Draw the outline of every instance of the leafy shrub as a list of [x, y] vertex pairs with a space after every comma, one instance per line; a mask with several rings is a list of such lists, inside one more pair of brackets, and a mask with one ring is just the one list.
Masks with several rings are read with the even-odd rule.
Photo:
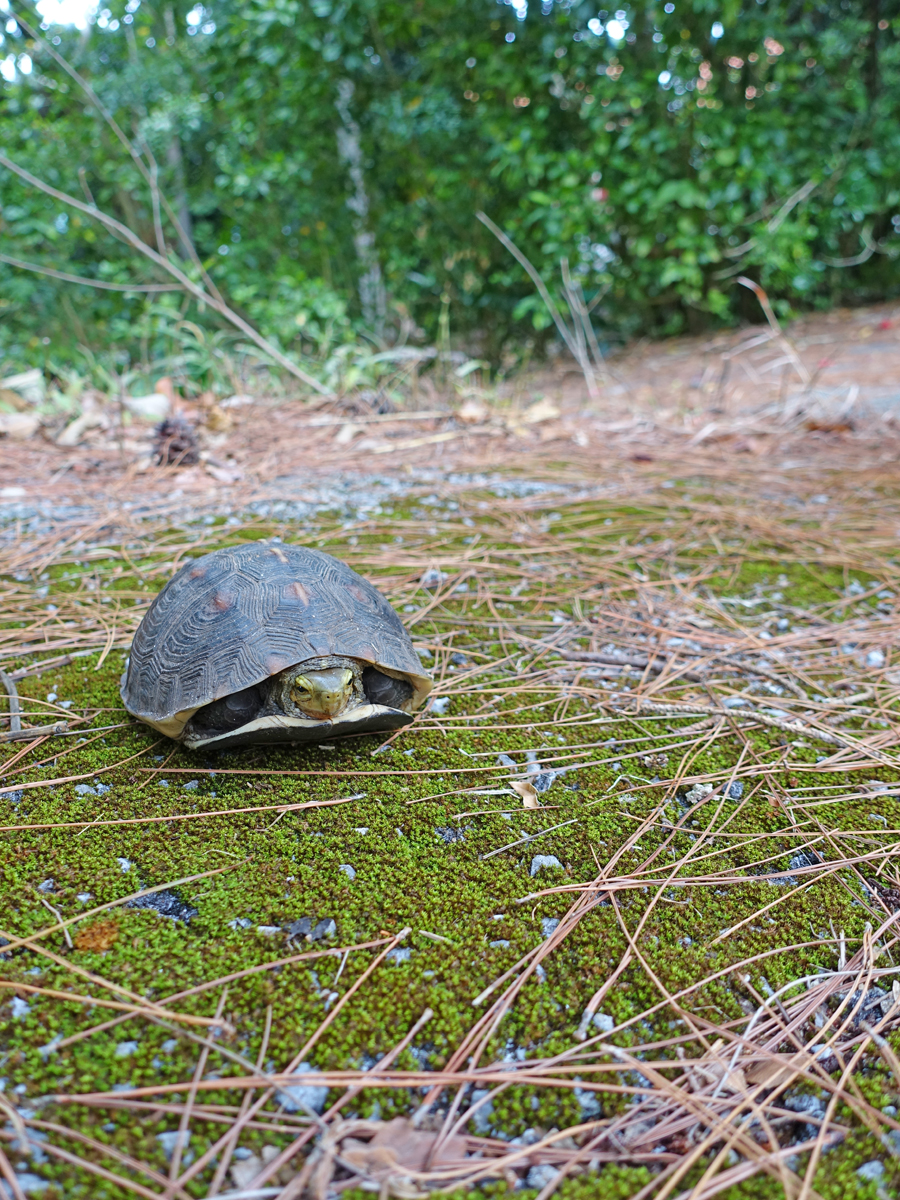
[[[562, 256], [585, 289], [601, 339], [673, 333], [757, 315], [754, 299], [733, 284], [739, 272], [763, 282], [781, 311], [869, 301], [896, 294], [900, 217], [900, 126], [896, 123], [900, 19], [885, 8], [831, 0], [685, 0], [633, 3], [612, 13], [572, 0], [503, 4], [488, 0], [220, 0], [214, 7], [142, 4], [104, 8], [88, 35], [51, 29], [118, 121], [151, 147], [175, 210], [185, 215], [201, 259], [232, 301], [285, 349], [325, 359], [362, 332], [377, 333], [358, 301], [364, 254], [376, 255], [387, 297], [387, 339], [401, 327], [437, 338], [441, 311], [448, 313], [451, 333], [498, 360], [504, 344], [548, 325], [524, 273], [474, 217], [484, 208], [557, 287]], [[22, 32], [7, 34], [6, 75], [17, 60], [19, 72], [0, 94], [5, 153], [51, 184], [79, 197], [89, 195], [153, 243], [153, 215], [147, 191], [129, 159], [73, 81]], [[0, 265], [0, 347], [9, 357], [32, 361], [45, 344], [117, 345], [132, 360], [146, 352], [139, 335], [159, 298], [91, 291]], [[123, 244], [0, 169], [5, 253], [112, 282], [150, 278]]]

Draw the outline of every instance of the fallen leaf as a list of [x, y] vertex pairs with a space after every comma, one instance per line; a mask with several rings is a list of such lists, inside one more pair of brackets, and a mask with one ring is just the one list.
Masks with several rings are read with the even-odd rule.
[[487, 420], [489, 416], [489, 411], [486, 405], [482, 402], [474, 398], [470, 398], [465, 401], [460, 408], [457, 414], [458, 418], [464, 422], [474, 424], [481, 423]]
[[537, 796], [537, 793], [533, 785], [530, 781], [517, 781], [510, 781], [511, 788], [521, 796], [523, 803], [523, 807], [527, 809], [536, 809], [540, 807]]
[[348, 422], [340, 427], [334, 439], [336, 445], [348, 445], [357, 435], [363, 431], [364, 426]]
[[171, 378], [166, 375], [157, 380], [154, 389], [155, 393], [161, 394], [167, 398], [171, 406], [174, 406], [179, 397], [178, 393]]
[[8, 406], [19, 412], [26, 412], [30, 406], [27, 401], [16, 391], [0, 386], [0, 404]]
[[25, 372], [0, 379], [0, 388], [7, 389], [15, 392], [23, 399], [30, 404], [42, 404], [46, 396], [46, 383], [42, 369], [35, 368]]
[[744, 1071], [738, 1067], [729, 1068], [730, 1055], [726, 1049], [723, 1054], [724, 1043], [723, 1039], [717, 1039], [712, 1045], [708, 1053], [698, 1060], [689, 1061], [684, 1059], [683, 1053], [678, 1053], [678, 1058], [682, 1060], [692, 1091], [700, 1092], [714, 1086], [719, 1092], [734, 1093], [743, 1093], [747, 1091], [747, 1078]]
[[817, 431], [829, 433], [845, 433], [852, 432], [854, 428], [853, 424], [847, 421], [826, 421], [808, 420], [805, 424], [805, 428], [809, 431]]
[[215, 433], [223, 433], [228, 432], [234, 427], [234, 419], [229, 412], [225, 411], [217, 404], [213, 403], [208, 408], [205, 414], [204, 423], [206, 427]]
[[74, 939], [74, 947], [79, 950], [100, 951], [108, 950], [118, 939], [120, 930], [118, 923], [114, 920], [102, 920], [78, 931]]
[[[418, 1171], [423, 1170], [439, 1136], [438, 1132], [417, 1130], [410, 1118], [398, 1117], [387, 1122], [381, 1123], [373, 1138], [366, 1143], [350, 1137], [344, 1139], [342, 1154], [347, 1160], [385, 1162]], [[454, 1137], [442, 1143], [437, 1154], [432, 1160], [433, 1165], [444, 1162], [465, 1159], [467, 1152], [467, 1143], [464, 1137]]]
[[104, 417], [98, 412], [86, 412], [69, 423], [56, 439], [57, 445], [70, 447], [77, 445], [88, 431], [102, 426], [106, 423]]
[[133, 415], [141, 419], [157, 423], [167, 418], [171, 410], [171, 402], [165, 394], [157, 392], [135, 397], [125, 397], [122, 402], [125, 408]]
[[[752, 1085], [770, 1087], [780, 1086], [794, 1076], [802, 1067], [787, 1068], [774, 1061], [761, 1061], [748, 1066], [744, 1071], [747, 1081]], [[796, 1056], [789, 1054], [776, 1056], [780, 1059], [789, 1060]]]
[[207, 474], [221, 483], [230, 484], [238, 482], [243, 478], [243, 474], [240, 468], [236, 465], [232, 467], [227, 465], [223, 466], [205, 461], [204, 468]]
[[554, 402], [546, 397], [527, 407], [520, 419], [527, 424], [534, 424], [554, 419], [560, 416], [560, 410]]
[[4, 435], [15, 440], [26, 440], [36, 433], [40, 425], [40, 418], [32, 414], [15, 412], [17, 413], [0, 413], [0, 436]]

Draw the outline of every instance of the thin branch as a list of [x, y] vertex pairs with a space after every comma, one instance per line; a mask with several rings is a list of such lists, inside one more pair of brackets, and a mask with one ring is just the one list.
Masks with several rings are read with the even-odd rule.
[[772, 308], [766, 292], [759, 284], [745, 276], [739, 276], [736, 282], [753, 291], [757, 297], [773, 332], [780, 342], [784, 350], [804, 384], [808, 384], [810, 379], [809, 373], [793, 346], [784, 333]]
[[160, 208], [160, 191], [158, 185], [158, 165], [148, 144], [144, 141], [144, 152], [150, 160], [151, 164], [150, 177], [150, 190], [155, 234], [159, 253], [163, 255], [168, 254], [162, 227]]
[[507, 235], [483, 212], [479, 211], [476, 216], [510, 252], [524, 268], [534, 283], [567, 347], [577, 360], [578, 355], [576, 342], [555, 304], [541, 275]]
[[[31, 38], [50, 54], [57, 63], [82, 89], [112, 130], [117, 138], [127, 151], [149, 187], [153, 188], [150, 173], [142, 159], [111, 113], [101, 101], [86, 79], [26, 21], [13, 13], [16, 20]], [[224, 299], [203, 265], [191, 240], [165, 196], [160, 194], [159, 199], [187, 254], [199, 271], [204, 282], [210, 291], [221, 303], [225, 303]], [[87, 191], [87, 185], [82, 178], [82, 185]]]
[[128, 293], [139, 292], [143, 293], [182, 292], [182, 287], [176, 284], [117, 284], [70, 274], [51, 268], [28, 262], [0, 253], [0, 261], [14, 267], [42, 274], [63, 281], [104, 290]]
[[863, 264], [871, 258], [879, 249], [878, 244], [872, 240], [870, 227], [864, 227], [860, 233], [860, 237], [864, 245], [864, 250], [855, 256], [838, 259], [823, 257], [823, 261], [830, 266], [838, 268], [846, 268]]
[[[525, 269], [537, 288], [562, 338], [581, 369], [592, 401], [598, 398], [595, 375], [586, 348], [584, 334], [576, 305], [577, 301], [573, 301], [573, 295], [567, 286], [566, 293], [573, 321], [573, 329], [569, 329], [552, 298], [541, 275], [510, 238], [484, 213], [480, 211], [475, 215], [498, 239]], [[563, 268], [564, 280], [568, 270], [567, 265]]]
[[5, 167], [31, 186], [99, 221], [108, 229], [119, 234], [135, 249], [175, 278], [181, 285], [182, 289], [199, 301], [208, 305], [236, 327], [277, 363], [308, 386], [324, 396], [330, 394], [327, 388], [295, 364], [222, 301], [211, 295], [187, 276], [180, 268], [153, 249], [128, 227], [109, 215], [42, 181], [1, 153], [0, 165]]
[[15, 679], [0, 669], [0, 683], [6, 690], [8, 698], [10, 733], [14, 735], [22, 731], [20, 702]]
[[574, 317], [578, 319], [583, 330], [586, 343], [589, 348], [597, 370], [605, 373], [606, 369], [605, 362], [590, 319], [590, 310], [585, 304], [581, 283], [572, 280], [569, 268], [568, 259], [564, 256], [561, 260], [561, 268], [564, 285], [570, 309]]

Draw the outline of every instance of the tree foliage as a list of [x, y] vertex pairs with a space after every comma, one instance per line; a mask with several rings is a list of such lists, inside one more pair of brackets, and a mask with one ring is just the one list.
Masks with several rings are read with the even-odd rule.
[[[85, 33], [53, 26], [42, 32], [86, 78], [134, 145], [150, 149], [166, 192], [211, 275], [233, 306], [292, 354], [326, 355], [353, 338], [437, 337], [442, 313], [454, 335], [495, 359], [549, 323], [524, 273], [474, 216], [482, 208], [511, 236], [555, 287], [563, 256], [584, 288], [600, 336], [608, 340], [694, 329], [734, 320], [747, 300], [733, 282], [740, 272], [760, 280], [783, 310], [875, 299], [896, 292], [900, 218], [900, 57], [898, 0], [640, 0], [611, 13], [584, 2], [465, 0], [214, 0], [110, 0]], [[7, 14], [0, 114], [3, 153], [55, 187], [101, 206], [155, 243], [149, 190], [98, 110], [55, 60]], [[116, 347], [134, 360], [152, 358], [187, 307], [180, 297], [94, 291], [0, 264], [1, 347], [24, 358], [41, 344]], [[162, 278], [84, 214], [73, 213], [0, 169], [3, 254], [109, 282], [156, 281]], [[168, 225], [170, 253], [186, 256]]]

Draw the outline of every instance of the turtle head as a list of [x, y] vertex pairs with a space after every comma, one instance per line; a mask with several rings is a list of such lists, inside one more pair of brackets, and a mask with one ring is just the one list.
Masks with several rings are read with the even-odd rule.
[[305, 716], [314, 719], [324, 720], [341, 715], [353, 697], [353, 671], [340, 666], [327, 669], [312, 669], [297, 673], [291, 680], [290, 699]]

